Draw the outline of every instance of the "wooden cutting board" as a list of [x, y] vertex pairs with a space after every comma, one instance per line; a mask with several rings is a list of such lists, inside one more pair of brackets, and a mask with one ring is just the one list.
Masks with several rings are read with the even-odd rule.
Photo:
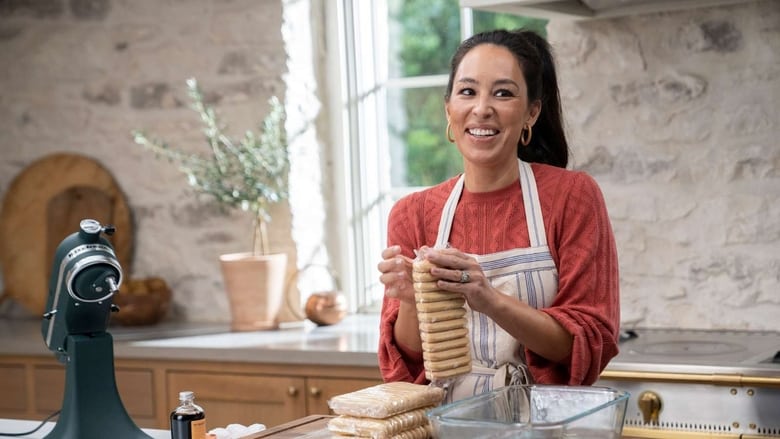
[[65, 237], [79, 230], [79, 222], [85, 218], [95, 219], [102, 224], [116, 225], [116, 233], [107, 239], [112, 243], [126, 280], [131, 272], [133, 237], [132, 217], [125, 196], [111, 174], [96, 160], [82, 155], [66, 153], [58, 153], [43, 157], [29, 165], [13, 180], [4, 198], [0, 215], [0, 264], [3, 274], [4, 294], [16, 300], [33, 314], [43, 314], [47, 299], [49, 280], [56, 248]]

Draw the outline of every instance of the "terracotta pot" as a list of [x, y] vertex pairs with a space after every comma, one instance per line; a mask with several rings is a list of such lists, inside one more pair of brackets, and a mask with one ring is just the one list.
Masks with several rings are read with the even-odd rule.
[[275, 329], [279, 327], [279, 315], [283, 301], [285, 289], [284, 284], [287, 262], [287, 254], [283, 253], [262, 255], [258, 255], [251, 253], [236, 253], [220, 255], [220, 263], [232, 316], [231, 325], [232, 331], [249, 331]]

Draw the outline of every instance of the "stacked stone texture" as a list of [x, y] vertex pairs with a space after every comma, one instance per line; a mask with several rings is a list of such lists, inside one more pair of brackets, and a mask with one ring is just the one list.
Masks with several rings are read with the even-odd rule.
[[[206, 101], [217, 106], [230, 134], [240, 138], [247, 129], [257, 130], [267, 110], [267, 100], [272, 94], [284, 98], [284, 77], [287, 59], [281, 34], [282, 4], [277, 0], [239, 0], [235, 1], [191, 0], [184, 2], [101, 0], [14, 0], [0, 3], [0, 172], [0, 197], [7, 192], [13, 178], [35, 159], [58, 151], [89, 155], [108, 169], [124, 191], [133, 212], [136, 234], [132, 277], [161, 276], [169, 283], [175, 295], [171, 318], [207, 321], [230, 321], [218, 260], [218, 254], [251, 250], [252, 217], [248, 214], [234, 211], [225, 217], [219, 210], [199, 202], [176, 167], [133, 144], [131, 130], [143, 129], [187, 151], [208, 153], [199, 116], [189, 108], [185, 79], [195, 76], [206, 92]], [[295, 250], [291, 237], [289, 208], [285, 205], [276, 207], [270, 232], [272, 251], [288, 252], [294, 262]], [[6, 300], [3, 315], [23, 315]]]
[[618, 245], [621, 275], [622, 319], [625, 325], [778, 330], [780, 305], [780, 147], [776, 138], [780, 130], [777, 102], [780, 97], [780, 7], [774, 1], [756, 1], [728, 7], [717, 7], [586, 22], [552, 22], [547, 29], [559, 63], [562, 96], [576, 167], [590, 173], [598, 180], [605, 195]]
[[[627, 325], [780, 330], [780, 199], [780, 120], [776, 106], [780, 99], [780, 8], [775, 0], [763, 0], [736, 5], [581, 22], [551, 21], [547, 31], [557, 55], [564, 110], [574, 158], [573, 166], [593, 174], [603, 189], [615, 230], [620, 258], [623, 322]], [[11, 0], [0, 3], [0, 197], [6, 193], [13, 178], [32, 161], [52, 152], [70, 151], [92, 156], [107, 167], [127, 194], [136, 223], [134, 277], [162, 275], [174, 290], [174, 318], [226, 321], [229, 315], [216, 256], [222, 253], [249, 250], [250, 217], [236, 213], [226, 217], [197, 203], [177, 169], [133, 145], [130, 130], [142, 127], [174, 143], [199, 152], [204, 145], [197, 116], [189, 109], [184, 80], [197, 76], [236, 134], [256, 126], [271, 94], [285, 94], [286, 53], [281, 31], [283, 3], [277, 0], [190, 0], [186, 2], [107, 0]], [[280, 206], [272, 224], [272, 248], [294, 255], [289, 207]], [[17, 312], [7, 300], [2, 307], [2, 315]]]

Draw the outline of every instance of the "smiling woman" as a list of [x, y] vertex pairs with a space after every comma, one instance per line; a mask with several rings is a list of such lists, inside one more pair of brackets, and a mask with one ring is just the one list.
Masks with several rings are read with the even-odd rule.
[[[392, 208], [388, 221], [387, 245], [378, 267], [385, 290], [380, 327], [380, 365], [385, 381], [432, 382], [449, 387], [448, 401], [465, 398], [511, 384], [592, 384], [618, 351], [619, 307], [617, 252], [605, 203], [596, 182], [584, 172], [566, 170], [568, 147], [561, 123], [558, 86], [550, 46], [532, 30], [497, 30], [476, 34], [463, 42], [453, 56], [445, 101], [449, 140], [455, 143], [463, 158], [464, 172], [432, 187], [401, 198]], [[465, 298], [465, 317], [460, 327], [434, 333], [441, 342], [466, 336], [472, 365], [458, 381], [437, 380], [427, 359], [433, 351], [420, 328], [429, 316], [421, 310], [421, 284], [426, 284], [425, 294], [437, 293], [444, 300]], [[416, 268], [421, 260], [430, 264], [426, 272]]]

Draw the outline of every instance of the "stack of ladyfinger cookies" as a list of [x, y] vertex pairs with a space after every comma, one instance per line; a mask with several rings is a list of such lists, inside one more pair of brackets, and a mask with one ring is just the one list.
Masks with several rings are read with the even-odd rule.
[[388, 382], [334, 397], [328, 401], [329, 406], [338, 416], [331, 419], [328, 423], [328, 430], [335, 437], [347, 436], [380, 439], [428, 439], [431, 435], [431, 427], [425, 412], [441, 403], [444, 397], [443, 389], [432, 386], [402, 382]]
[[445, 380], [469, 373], [472, 367], [466, 317], [465, 300], [462, 294], [440, 290], [437, 285], [437, 279], [431, 273], [432, 264], [426, 260], [416, 260], [413, 264], [413, 277], [418, 321], [423, 350], [423, 356], [426, 378], [432, 381]]

